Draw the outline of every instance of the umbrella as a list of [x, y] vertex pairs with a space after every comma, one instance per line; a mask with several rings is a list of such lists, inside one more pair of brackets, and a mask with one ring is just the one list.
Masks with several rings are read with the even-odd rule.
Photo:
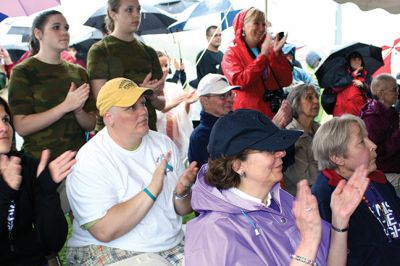
[[14, 16], [28, 16], [39, 11], [53, 7], [61, 4], [61, 0], [0, 0], [0, 11], [9, 17]]
[[13, 62], [17, 62], [22, 55], [27, 51], [29, 50], [29, 47], [27, 43], [22, 43], [20, 44], [14, 44], [4, 45], [4, 48], [7, 49], [8, 52]]
[[31, 31], [31, 27], [21, 26], [11, 26], [8, 32], [6, 33], [9, 34], [18, 35], [22, 35], [22, 42], [29, 42]]
[[200, 1], [196, 0], [171, 0], [173, 1], [169, 1], [156, 4], [155, 6], [169, 13], [173, 14], [177, 14], [181, 13], [187, 9], [189, 7], [198, 2]]
[[[4, 40], [5, 43], [10, 43], [21, 42], [25, 43], [29, 41], [29, 38], [31, 33], [31, 29], [33, 18], [32, 16], [22, 16], [20, 17], [9, 17], [2, 21], [1, 24], [3, 28], [4, 33], [2, 37], [2, 41]], [[7, 41], [7, 39], [13, 39], [18, 41]]]
[[395, 14], [399, 14], [400, 12], [400, 2], [397, 0], [367, 0], [369, 1], [363, 0], [333, 0], [336, 2], [342, 4], [342, 3], [351, 2], [355, 4], [361, 9], [365, 11], [371, 10], [373, 9], [380, 8], [384, 9], [389, 12]]
[[363, 43], [356, 43], [341, 48], [334, 51], [327, 57], [317, 70], [315, 74], [318, 80], [320, 86], [326, 88], [332, 87], [335, 82], [335, 76], [337, 72], [343, 70], [347, 63], [347, 56], [351, 53], [356, 51], [360, 53], [363, 58], [365, 70], [371, 75], [380, 67], [383, 65], [383, 61], [382, 57], [381, 48], [372, 45], [368, 45]]
[[[167, 27], [176, 21], [175, 19], [165, 14], [164, 15], [164, 11], [152, 6], [142, 5], [141, 8], [141, 21], [140, 26], [137, 32], [138, 35], [153, 34], [169, 33]], [[94, 13], [92, 15], [84, 24], [85, 25], [96, 28], [102, 30], [104, 24], [104, 20], [107, 12], [107, 7], [104, 6], [100, 8]]]
[[103, 35], [102, 32], [96, 29], [91, 28], [89, 29], [93, 29], [91, 31], [85, 34], [80, 34], [80, 36], [71, 36], [70, 46], [77, 48], [75, 49], [83, 53], [87, 53], [91, 46], [98, 41], [102, 39]]
[[207, 25], [220, 25], [221, 30], [224, 30], [231, 26], [232, 26], [233, 20], [237, 13], [241, 11], [241, 9], [235, 8], [232, 3], [228, 0], [222, 0], [218, 1], [212, 0], [204, 0], [197, 5], [185, 20], [179, 21], [169, 26], [169, 30], [172, 32], [197, 29], [205, 27], [204, 21], [207, 21]]
[[382, 53], [384, 64], [384, 65], [377, 70], [374, 74], [373, 77], [374, 77], [382, 73], [391, 73], [395, 75], [396, 74], [400, 72], [400, 38], [399, 38], [394, 41], [392, 46], [383, 45], [382, 49]]
[[7, 18], [7, 15], [4, 14], [0, 12], [0, 22], [6, 18]]

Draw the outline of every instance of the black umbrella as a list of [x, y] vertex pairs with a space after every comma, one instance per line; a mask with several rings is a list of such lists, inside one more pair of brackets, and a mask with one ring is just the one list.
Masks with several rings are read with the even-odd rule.
[[347, 63], [347, 58], [350, 53], [355, 52], [360, 53], [363, 59], [364, 65], [364, 69], [371, 75], [379, 68], [384, 64], [382, 56], [381, 48], [375, 46], [362, 43], [356, 43], [351, 45], [344, 47], [330, 54], [326, 59], [320, 66], [316, 72], [316, 76], [321, 87], [326, 88], [333, 87], [335, 83], [335, 76], [338, 71], [343, 71]]
[[[137, 32], [138, 35], [155, 34], [169, 33], [167, 27], [177, 20], [163, 13], [164, 12], [155, 7], [149, 6], [142, 6], [141, 13], [141, 23], [139, 28]], [[84, 24], [84, 25], [96, 28], [102, 31], [103, 29], [104, 21], [107, 11], [107, 7], [101, 7], [94, 13], [92, 15]]]

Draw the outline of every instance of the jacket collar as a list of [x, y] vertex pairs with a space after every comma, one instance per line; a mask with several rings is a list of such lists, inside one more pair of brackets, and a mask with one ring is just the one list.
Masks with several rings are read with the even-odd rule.
[[[330, 185], [336, 187], [340, 181], [341, 180], [344, 178], [338, 174], [335, 170], [331, 169], [325, 169], [323, 170], [322, 171], [323, 175], [327, 177], [329, 186]], [[377, 170], [372, 172], [368, 175], [368, 177], [371, 181], [383, 184], [387, 184], [387, 180], [383, 172], [381, 171]]]
[[200, 116], [200, 120], [202, 124], [209, 127], [213, 127], [213, 126], [218, 119], [220, 117], [217, 117], [211, 114], [204, 111], [201, 111]]

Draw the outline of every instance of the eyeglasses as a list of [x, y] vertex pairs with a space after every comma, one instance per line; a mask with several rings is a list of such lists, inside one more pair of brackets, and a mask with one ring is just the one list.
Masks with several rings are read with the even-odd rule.
[[221, 100], [225, 100], [229, 98], [229, 97], [234, 98], [235, 98], [236, 94], [237, 93], [232, 93], [232, 91], [229, 91], [223, 94], [208, 94], [204, 96], [209, 97], [217, 97]]

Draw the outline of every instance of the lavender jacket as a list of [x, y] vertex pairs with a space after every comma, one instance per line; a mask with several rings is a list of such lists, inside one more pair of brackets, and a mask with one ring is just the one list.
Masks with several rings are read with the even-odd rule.
[[[190, 221], [187, 225], [185, 243], [185, 266], [198, 265], [290, 265], [290, 255], [294, 253], [300, 241], [300, 235], [295, 223], [295, 219], [292, 213], [292, 206], [294, 198], [288, 193], [282, 190], [277, 183], [271, 191], [272, 198], [279, 205], [280, 211], [276, 211], [272, 209], [242, 198], [227, 190], [219, 190], [206, 184], [203, 176], [208, 168], [205, 164], [199, 172], [196, 183], [193, 188], [192, 201], [192, 206], [195, 211], [199, 212], [200, 216]], [[330, 238], [330, 230], [328, 222], [322, 221], [323, 225], [321, 244], [317, 256], [317, 265], [326, 265]]]

